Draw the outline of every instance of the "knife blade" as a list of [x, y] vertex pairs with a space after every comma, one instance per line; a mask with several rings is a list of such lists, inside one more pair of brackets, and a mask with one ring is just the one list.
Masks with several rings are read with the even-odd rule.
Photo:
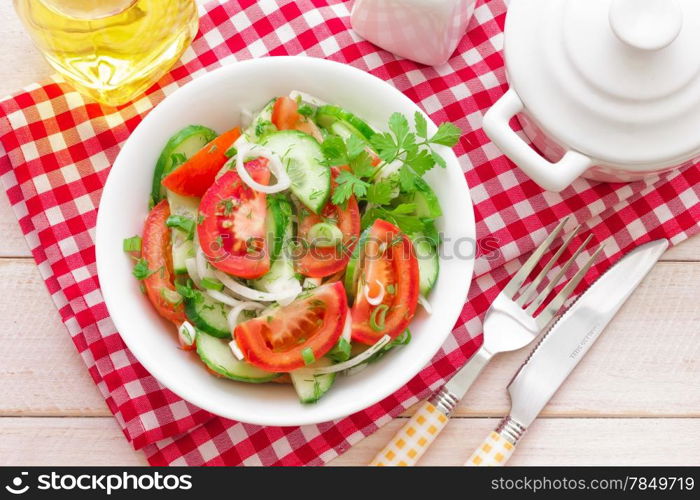
[[513, 453], [519, 440], [537, 416], [591, 347], [611, 320], [668, 247], [668, 240], [663, 239], [641, 245], [626, 255], [604, 273], [570, 306], [548, 330], [507, 386], [511, 401], [511, 411], [486, 438], [464, 464], [468, 466], [503, 466]]
[[512, 406], [510, 417], [523, 427], [528, 427], [595, 342], [610, 321], [668, 247], [668, 240], [663, 239], [650, 242], [640, 246], [627, 254], [597, 279], [561, 316], [551, 327], [523, 364], [508, 386]]

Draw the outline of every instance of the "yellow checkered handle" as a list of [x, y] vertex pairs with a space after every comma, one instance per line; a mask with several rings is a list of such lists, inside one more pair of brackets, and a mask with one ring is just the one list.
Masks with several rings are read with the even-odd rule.
[[515, 450], [515, 446], [526, 430], [526, 428], [509, 416], [502, 420], [496, 430], [491, 432], [479, 447], [474, 451], [465, 464], [465, 466], [504, 466]]
[[467, 466], [502, 466], [507, 462], [515, 449], [515, 445], [509, 441], [502, 435], [495, 431], [492, 431], [478, 448], [474, 452], [469, 458], [465, 464]]
[[375, 466], [414, 466], [420, 458], [449, 421], [449, 417], [431, 402], [427, 400], [407, 423], [398, 432], [385, 448], [379, 452], [369, 465]]

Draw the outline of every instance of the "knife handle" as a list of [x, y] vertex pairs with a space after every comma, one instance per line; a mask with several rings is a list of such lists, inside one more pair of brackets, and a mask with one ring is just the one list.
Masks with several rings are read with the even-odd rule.
[[464, 465], [467, 466], [503, 466], [510, 458], [515, 450], [517, 442], [527, 429], [521, 425], [510, 417], [506, 417], [501, 422], [495, 431], [490, 432], [490, 433], [471, 455]]
[[426, 401], [411, 418], [397, 433], [390, 441], [375, 457], [369, 465], [373, 466], [414, 466], [450, 420], [449, 416], [432, 403], [436, 399], [432, 397], [431, 401]]

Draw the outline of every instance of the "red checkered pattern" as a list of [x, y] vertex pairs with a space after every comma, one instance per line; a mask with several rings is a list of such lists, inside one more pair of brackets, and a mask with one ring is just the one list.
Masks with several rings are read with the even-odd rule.
[[[152, 464], [264, 464], [322, 464], [339, 454], [439, 386], [465, 362], [480, 342], [482, 314], [524, 257], [563, 216], [572, 215], [599, 243], [606, 242], [604, 257], [595, 268], [592, 277], [630, 248], [653, 238], [668, 237], [675, 244], [698, 231], [700, 215], [700, 170], [696, 167], [631, 184], [597, 184], [582, 179], [560, 194], [544, 192], [506, 160], [480, 129], [483, 113], [507, 89], [501, 53], [506, 5], [500, 0], [480, 2], [468, 31], [450, 62], [434, 69], [399, 59], [358, 38], [349, 28], [349, 3], [335, 0], [232, 0], [207, 5], [202, 14], [200, 33], [177, 67], [140, 99], [117, 110], [87, 101], [58, 79], [30, 87], [0, 103], [0, 140], [6, 154], [0, 160], [0, 175], [22, 229], [57, 308], [91, 374], [133, 447], [144, 450]], [[451, 120], [467, 131], [456, 150], [472, 192], [481, 252], [476, 261], [476, 278], [453, 334], [429, 365], [401, 390], [371, 408], [332, 423], [294, 428], [259, 427], [218, 418], [191, 405], [164, 388], [130, 355], [108, 316], [95, 273], [94, 228], [102, 187], [121, 145], [149, 110], [169, 93], [198, 75], [222, 65], [246, 58], [288, 54], [327, 58], [358, 67], [391, 83], [424, 108], [436, 122]]]

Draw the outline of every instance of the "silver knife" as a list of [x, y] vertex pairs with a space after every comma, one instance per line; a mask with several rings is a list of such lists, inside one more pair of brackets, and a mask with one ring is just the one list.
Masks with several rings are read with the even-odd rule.
[[510, 413], [473, 453], [465, 464], [469, 466], [504, 465], [512, 454], [518, 441], [561, 385], [588, 351], [604, 329], [668, 247], [668, 240], [664, 239], [650, 242], [640, 246], [627, 254], [595, 281], [551, 327], [520, 368], [508, 386], [511, 403]]

